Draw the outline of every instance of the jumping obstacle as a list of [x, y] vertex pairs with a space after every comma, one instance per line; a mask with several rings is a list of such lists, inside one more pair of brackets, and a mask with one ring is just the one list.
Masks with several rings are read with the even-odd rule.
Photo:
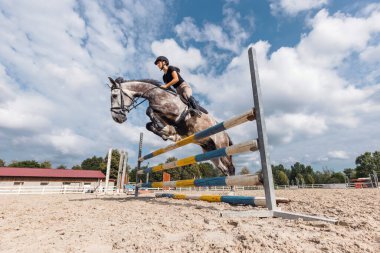
[[[243, 196], [232, 196], [210, 195], [189, 195], [181, 194], [161, 193], [157, 193], [156, 192], [155, 197], [159, 198], [163, 198], [163, 197], [176, 199], [193, 200], [197, 200], [211, 202], [220, 202], [227, 203], [233, 205], [245, 205], [258, 206], [265, 207], [266, 205], [265, 197]], [[289, 201], [288, 199], [284, 198], [277, 198], [275, 203], [288, 203]]]
[[[254, 54], [254, 49], [251, 47], [248, 51], [254, 104], [254, 109], [244, 114], [238, 116], [192, 135], [166, 147], [157, 150], [144, 156], [141, 155], [142, 147], [142, 132], [140, 138], [138, 162], [136, 177], [136, 182], [138, 182], [138, 174], [169, 169], [174, 167], [187, 165], [217, 157], [230, 155], [233, 152], [228, 153], [229, 148], [232, 150], [238, 150], [234, 154], [249, 151], [259, 150], [262, 169], [262, 176], [252, 175], [211, 178], [183, 180], [171, 182], [157, 182], [141, 184], [136, 184], [135, 196], [137, 197], [139, 187], [152, 187], [156, 186], [161, 187], [165, 186], [174, 187], [213, 186], [234, 186], [242, 184], [249, 181], [249, 185], [256, 185], [262, 181], [264, 186], [265, 196], [265, 206], [269, 209], [266, 211], [253, 211], [221, 214], [221, 216], [260, 217], [279, 217], [289, 219], [302, 219], [310, 221], [323, 221], [331, 223], [335, 223], [338, 221], [328, 218], [281, 211], [277, 208], [273, 182], [273, 176], [267, 149], [268, 143], [263, 109], [262, 105], [260, 85], [256, 60]], [[222, 149], [208, 152], [201, 155], [193, 156], [175, 162], [154, 166], [145, 170], [140, 170], [141, 162], [169, 151], [186, 145], [190, 143], [195, 143], [201, 139], [254, 119], [256, 119], [256, 124], [258, 136], [257, 141], [250, 141], [251, 144], [243, 143], [249, 149], [238, 149], [233, 146]], [[234, 196], [236, 201], [241, 197]], [[248, 179], [241, 179], [246, 176]]]
[[194, 143], [202, 139], [231, 128], [233, 127], [255, 119], [255, 111], [256, 110], [252, 109], [242, 114], [208, 128], [199, 132], [189, 136], [179, 141], [164, 148], [159, 149], [139, 158], [140, 162], [154, 157], [175, 149], [186, 145], [192, 143]]
[[225, 177], [221, 177], [194, 179], [182, 180], [176, 181], [158, 182], [154, 182], [142, 183], [138, 184], [138, 187], [145, 188], [155, 188], [172, 187], [170, 188], [179, 187], [198, 187], [221, 186], [245, 186], [262, 185], [262, 178], [258, 175], [247, 174], [249, 175], [229, 176]]
[[253, 140], [246, 142], [226, 147], [193, 156], [192, 156], [175, 161], [164, 164], [157, 165], [146, 169], [137, 171], [138, 174], [141, 174], [161, 171], [182, 166], [194, 164], [198, 162], [209, 160], [216, 158], [250, 151], [254, 151], [258, 150], [257, 140]]

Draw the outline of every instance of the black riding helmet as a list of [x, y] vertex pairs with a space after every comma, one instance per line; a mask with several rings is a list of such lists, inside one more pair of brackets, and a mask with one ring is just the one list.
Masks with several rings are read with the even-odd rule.
[[168, 58], [167, 58], [164, 56], [158, 56], [155, 61], [154, 63], [156, 66], [157, 62], [161, 61], [165, 61], [167, 64], [168, 65], [169, 65], [169, 61]]

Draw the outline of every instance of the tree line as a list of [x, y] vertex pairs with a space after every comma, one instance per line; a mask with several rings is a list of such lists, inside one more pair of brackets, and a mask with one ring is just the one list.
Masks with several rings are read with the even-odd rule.
[[[358, 156], [355, 160], [356, 168], [347, 168], [340, 172], [336, 172], [331, 169], [325, 168], [320, 171], [316, 171], [309, 165], [305, 165], [299, 162], [297, 162], [288, 169], [283, 164], [276, 165], [272, 165], [273, 180], [276, 185], [289, 185], [312, 184], [345, 183], [346, 178], [353, 179], [353, 178], [366, 177], [374, 171], [380, 172], [380, 150], [373, 152], [366, 152]], [[216, 177], [221, 176], [221, 172], [208, 162], [189, 165], [167, 171], [171, 176], [171, 180], [180, 180], [198, 178]], [[94, 156], [83, 160], [81, 164], [73, 166], [71, 169], [78, 170], [101, 170], [105, 175], [108, 157], [108, 153], [105, 157], [100, 157]], [[7, 165], [4, 160], [0, 159], [0, 167], [46, 168], [52, 168], [51, 161], [44, 161], [40, 163], [34, 160], [14, 161]], [[120, 153], [116, 150], [112, 151], [110, 178], [116, 179], [119, 165]], [[149, 181], [162, 181], [162, 172], [149, 173]], [[136, 174], [137, 167], [132, 168], [128, 165], [127, 166], [129, 173], [129, 178], [134, 181]], [[249, 174], [250, 172], [248, 168], [244, 167], [239, 174]], [[165, 163], [177, 160], [175, 157], [169, 157]], [[140, 179], [145, 182], [147, 175], [141, 175]], [[63, 165], [59, 165], [56, 169], [68, 169]], [[146, 166], [141, 168], [143, 170]]]

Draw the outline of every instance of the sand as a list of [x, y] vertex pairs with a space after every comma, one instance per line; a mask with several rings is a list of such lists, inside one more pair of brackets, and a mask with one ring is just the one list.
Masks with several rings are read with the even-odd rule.
[[[308, 222], [301, 220], [286, 220], [279, 218], [229, 218], [219, 217], [220, 212], [227, 210], [249, 210], [253, 207], [232, 206], [224, 203], [211, 203], [192, 200], [177, 200], [164, 198], [156, 199], [144, 194], [139, 200], [127, 195], [109, 196], [89, 194], [71, 195], [0, 195], [0, 252], [152, 252], [380, 252], [380, 189], [341, 189], [337, 190], [309, 189], [275, 191], [277, 196], [289, 198], [292, 202], [288, 204], [279, 204], [282, 210], [326, 216], [340, 220], [337, 225], [320, 222]], [[244, 195], [264, 196], [262, 191], [245, 191]]]

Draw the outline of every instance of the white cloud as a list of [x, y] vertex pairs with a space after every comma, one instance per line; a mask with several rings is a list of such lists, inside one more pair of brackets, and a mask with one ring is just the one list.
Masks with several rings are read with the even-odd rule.
[[[309, 22], [311, 30], [308, 34], [304, 34], [299, 43], [294, 47], [282, 47], [270, 54], [270, 42], [260, 41], [252, 45], [256, 49], [268, 132], [271, 144], [276, 146], [275, 155], [282, 145], [297, 141], [299, 145], [314, 146], [310, 143], [321, 137], [337, 138], [336, 131], [342, 134], [349, 129], [357, 129], [365, 120], [365, 115], [380, 114], [380, 104], [377, 98], [380, 91], [380, 85], [373, 84], [362, 87], [353, 82], [347, 77], [341, 74], [339, 67], [346, 64], [352, 64], [350, 55], [360, 53], [371, 47], [370, 42], [379, 35], [379, 27], [375, 26], [379, 14], [375, 9], [366, 16], [354, 17], [340, 13], [340, 14], [329, 15], [325, 9], [321, 11]], [[209, 111], [221, 121], [243, 112], [253, 105], [249, 68], [246, 49], [243, 49], [240, 54], [233, 58], [223, 73], [218, 76], [213, 73], [203, 74], [188, 73], [185, 77], [192, 85], [196, 91], [207, 97]], [[228, 131], [232, 134], [234, 142], [246, 140], [248, 136], [255, 136], [255, 128], [251, 125]], [[329, 160], [316, 158], [324, 156], [318, 150], [309, 150], [314, 158], [307, 158], [308, 161], [326, 162]], [[293, 149], [295, 154], [303, 151]], [[373, 121], [365, 124], [375, 124]], [[338, 144], [330, 143], [332, 147]], [[302, 160], [303, 156], [295, 159]], [[351, 67], [355, 70], [355, 63]]]
[[87, 150], [91, 147], [93, 147], [93, 141], [90, 140], [73, 132], [69, 129], [64, 129], [60, 131], [49, 136], [43, 136], [48, 140], [46, 141], [50, 141], [53, 146], [59, 151], [64, 154], [69, 154], [73, 152], [75, 152], [80, 154], [84, 154], [89, 151]]
[[254, 25], [254, 21], [251, 17], [246, 19], [250, 22], [244, 29], [240, 22], [242, 18], [239, 12], [235, 11], [228, 3], [223, 6], [223, 13], [224, 17], [222, 23], [222, 25], [206, 22], [202, 28], [198, 28], [195, 24], [194, 19], [190, 17], [185, 17], [181, 23], [175, 26], [175, 31], [182, 41], [186, 42], [192, 40], [199, 42], [204, 42], [212, 44], [210, 48], [212, 51], [213, 45], [219, 49], [227, 50], [235, 53], [239, 53], [242, 45], [249, 37]]
[[[205, 64], [205, 59], [203, 59], [201, 54], [199, 50], [192, 47], [185, 50], [178, 45], [175, 40], [171, 39], [167, 39], [160, 41], [154, 41], [151, 46], [153, 54], [157, 56], [161, 55], [165, 55], [169, 59], [170, 63], [176, 65], [181, 66], [181, 68], [186, 68], [192, 70], [200, 66], [201, 65]], [[149, 62], [153, 65], [154, 59]]]
[[[15, 95], [15, 90], [17, 86], [17, 84], [6, 74], [5, 67], [2, 65], [0, 65], [0, 103], [3, 103], [8, 100], [14, 99]], [[13, 86], [13, 90], [12, 88]]]
[[328, 3], [328, 0], [271, 0], [270, 8], [274, 14], [283, 12], [287, 14], [292, 16], [296, 15], [300, 12], [309, 10], [322, 7]]
[[324, 118], [320, 116], [316, 116], [298, 113], [296, 114], [291, 114], [275, 115], [267, 117], [266, 121], [268, 126], [268, 132], [285, 143], [288, 143], [294, 139], [296, 135], [301, 136], [305, 135], [308, 136], [319, 135], [325, 133], [328, 129]]
[[373, 64], [378, 63], [380, 62], [380, 44], [375, 46], [370, 46], [364, 49], [360, 54], [360, 60], [361, 60], [369, 64]]
[[[140, 132], [145, 132], [144, 147], [146, 152], [164, 145], [160, 138], [145, 130], [146, 116], [142, 106], [130, 114], [127, 123], [119, 125], [112, 121], [109, 110], [109, 91], [104, 85], [107, 75], [122, 75], [128, 79], [152, 77], [160, 79], [162, 74], [152, 63], [155, 56], [163, 54], [168, 56], [173, 64], [181, 68], [184, 77], [191, 85], [203, 104], [221, 121], [248, 110], [253, 104], [247, 53], [247, 40], [251, 34], [254, 24], [244, 25], [245, 19], [231, 7], [232, 1], [223, 7], [223, 20], [219, 23], [204, 22], [199, 28], [193, 19], [187, 18], [174, 27], [183, 44], [173, 39], [163, 39], [162, 30], [167, 29], [168, 3], [155, 0], [150, 1], [148, 6], [144, 1], [125, 0], [116, 2], [68, 1], [53, 4], [42, 1], [25, 2], [21, 5], [16, 2], [1, 2], [0, 7], [0, 41], [0, 144], [1, 154], [8, 159], [50, 159], [57, 164], [82, 160], [88, 155], [105, 155], [108, 148], [113, 147], [127, 149], [133, 162], [136, 157], [136, 149]], [[378, 46], [380, 15], [378, 5], [368, 5], [355, 16], [341, 13], [330, 15], [326, 9], [307, 20], [310, 31], [303, 35], [295, 47], [282, 47], [271, 51], [271, 41], [256, 41], [252, 46], [256, 48], [264, 104], [270, 141], [270, 153], [276, 161], [297, 161], [301, 159], [326, 161], [326, 142], [331, 152], [330, 157], [343, 155], [337, 151], [345, 150], [346, 154], [356, 154], [368, 147], [376, 149], [379, 144], [370, 136], [378, 136], [380, 87], [378, 83]], [[292, 16], [302, 11], [326, 6], [327, 1], [281, 1], [278, 6]], [[229, 131], [235, 143], [256, 137], [255, 122], [250, 122]], [[243, 166], [257, 163], [257, 155], [246, 154], [236, 159], [237, 164]], [[359, 84], [346, 73], [354, 73], [359, 65], [365, 65], [372, 68], [361, 68], [360, 76], [366, 77]], [[184, 157], [188, 154], [200, 153], [199, 147], [190, 147], [173, 154]], [[226, 68], [217, 71], [213, 68], [221, 60], [229, 63]], [[357, 136], [356, 146], [350, 146], [351, 136]], [[366, 82], [369, 75], [372, 82]], [[304, 152], [311, 156], [304, 158]]]
[[349, 156], [345, 151], [339, 150], [336, 150], [328, 152], [328, 157], [334, 159], [348, 159], [349, 157]]
[[372, 36], [380, 31], [380, 27], [377, 25], [380, 21], [380, 11], [373, 11], [368, 17], [354, 17], [340, 13], [337, 13], [331, 16], [329, 14], [326, 10], [320, 10], [314, 18], [310, 20], [310, 25], [312, 26], [312, 30], [308, 35], [303, 37], [297, 47], [297, 51], [302, 60], [317, 67], [336, 68], [349, 56], [353, 53], [363, 51], [368, 45], [369, 41]]
[[[168, 5], [159, 0], [150, 1], [149, 6], [143, 1], [125, 1], [101, 3], [90, 1], [68, 1], [57, 3], [38, 1], [20, 3], [7, 1], [0, 4], [0, 22], [2, 26], [0, 32], [0, 128], [3, 133], [0, 144], [1, 152], [5, 159], [37, 159], [44, 160], [51, 157], [53, 163], [63, 164], [66, 160], [70, 163], [87, 155], [98, 154], [113, 146], [124, 148], [126, 144], [111, 130], [116, 124], [112, 119], [109, 110], [109, 91], [104, 84], [108, 75], [131, 73], [137, 77], [146, 72], [145, 66], [147, 57], [152, 57], [150, 46], [156, 35], [161, 32], [162, 17], [167, 10]], [[135, 117], [128, 124], [145, 117], [145, 113]], [[137, 132], [128, 134], [138, 136], [139, 129], [131, 129]], [[150, 15], [154, 11], [157, 15]]]
[[40, 131], [45, 130], [51, 126], [50, 116], [52, 116], [52, 111], [54, 104], [50, 101], [38, 95], [30, 93], [25, 94], [21, 93], [20, 95], [16, 94], [17, 98], [4, 104], [0, 103], [0, 127], [4, 128], [15, 129], [19, 129], [31, 131]]

